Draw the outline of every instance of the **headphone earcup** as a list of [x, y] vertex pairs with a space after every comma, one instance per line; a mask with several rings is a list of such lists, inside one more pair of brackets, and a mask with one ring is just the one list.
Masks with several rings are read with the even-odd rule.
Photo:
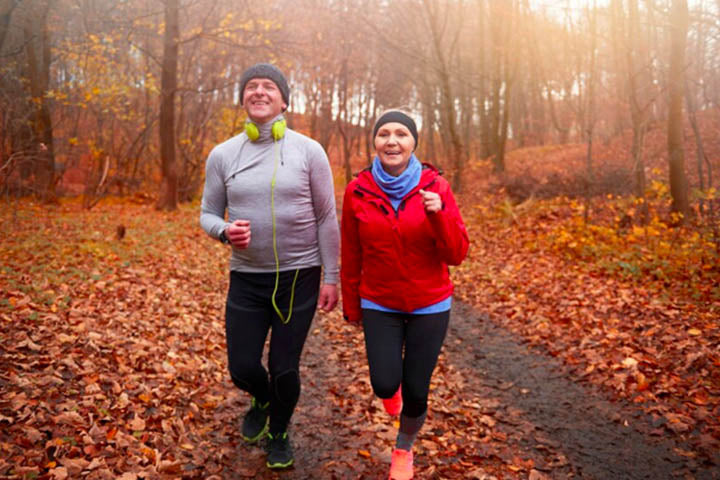
[[244, 129], [246, 134], [250, 141], [254, 142], [255, 141], [259, 138], [260, 134], [259, 130], [256, 124], [251, 122], [247, 122], [245, 123], [245, 127]]
[[286, 122], [285, 119], [274, 122], [271, 130], [273, 138], [277, 141], [283, 138], [286, 130]]
[[[271, 132], [273, 139], [277, 141], [283, 138], [286, 131], [286, 122], [284, 119], [274, 122], [271, 128]], [[254, 142], [260, 137], [260, 133], [258, 128], [256, 124], [250, 121], [246, 121], [244, 129], [247, 136], [250, 141]]]

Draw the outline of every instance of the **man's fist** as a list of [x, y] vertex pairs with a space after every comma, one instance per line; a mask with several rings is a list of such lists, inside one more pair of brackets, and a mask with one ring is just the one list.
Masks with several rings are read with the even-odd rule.
[[235, 247], [241, 249], [245, 249], [249, 246], [251, 238], [250, 222], [247, 220], [243, 220], [237, 219], [225, 229], [225, 234], [230, 243]]

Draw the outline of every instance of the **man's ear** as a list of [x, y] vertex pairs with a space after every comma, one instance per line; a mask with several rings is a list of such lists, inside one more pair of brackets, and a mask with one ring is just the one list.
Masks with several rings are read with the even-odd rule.
[[287, 110], [288, 106], [284, 101], [282, 104], [282, 111], [285, 112]]

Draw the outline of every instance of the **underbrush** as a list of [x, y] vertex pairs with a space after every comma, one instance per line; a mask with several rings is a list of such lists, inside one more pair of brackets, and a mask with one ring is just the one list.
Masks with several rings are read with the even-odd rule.
[[588, 221], [584, 220], [586, 207], [584, 200], [565, 197], [546, 199], [531, 198], [520, 204], [513, 204], [508, 200], [497, 201], [495, 211], [499, 218], [527, 228], [533, 235], [532, 241], [524, 242], [533, 248], [552, 252], [594, 274], [610, 276], [653, 289], [661, 296], [708, 305], [720, 305], [720, 212], [715, 212], [715, 216], [695, 217], [680, 226], [677, 216], [670, 212], [670, 202], [665, 185], [654, 181], [645, 200], [629, 196], [608, 195], [591, 200]]
[[628, 228], [620, 228], [616, 225], [585, 224], [581, 211], [583, 206], [575, 204], [579, 214], [566, 221], [558, 224], [544, 237], [549, 247], [564, 258], [583, 263], [588, 270], [603, 274], [617, 276], [632, 282], [654, 287], [665, 294], [672, 292], [697, 302], [715, 303], [720, 302], [720, 240], [711, 227], [674, 227], [663, 221], [656, 215], [652, 216], [649, 223], [643, 226], [635, 225]]
[[532, 172], [528, 171], [515, 175], [506, 175], [499, 180], [497, 185], [502, 188], [513, 202], [521, 202], [531, 198], [553, 198], [558, 196], [579, 197], [586, 195], [595, 196], [608, 194], [615, 195], [627, 195], [632, 192], [633, 184], [632, 171], [617, 167], [610, 167], [595, 173], [592, 183], [588, 182], [586, 174], [582, 172], [577, 172], [571, 175], [552, 172], [543, 177], [536, 177]]
[[662, 171], [654, 168], [649, 173], [645, 199], [632, 194], [630, 172], [607, 165], [605, 169], [596, 171], [589, 200], [585, 200], [585, 187], [582, 173], [566, 167], [571, 163], [576, 163], [577, 149], [569, 148], [563, 158], [563, 150], [552, 151], [547, 164], [540, 168], [534, 160], [536, 153], [518, 152], [514, 161], [515, 169], [502, 177], [488, 175], [491, 166], [486, 162], [476, 162], [469, 174], [475, 181], [474, 190], [462, 195], [461, 202], [468, 224], [479, 225], [488, 222], [497, 222], [497, 230], [489, 226], [476, 234], [485, 237], [488, 231], [500, 231], [517, 239], [515, 248], [520, 245], [539, 254], [550, 253], [596, 276], [606, 276], [652, 289], [655, 296], [707, 306], [720, 305], [720, 196], [715, 188], [704, 191], [691, 190], [692, 215], [683, 222], [671, 209], [670, 190]]

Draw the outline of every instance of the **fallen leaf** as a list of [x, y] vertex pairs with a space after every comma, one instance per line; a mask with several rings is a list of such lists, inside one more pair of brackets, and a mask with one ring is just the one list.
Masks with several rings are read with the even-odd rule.
[[140, 417], [136, 414], [133, 418], [128, 424], [129, 428], [134, 431], [141, 431], [145, 430], [146, 426], [146, 422]]

